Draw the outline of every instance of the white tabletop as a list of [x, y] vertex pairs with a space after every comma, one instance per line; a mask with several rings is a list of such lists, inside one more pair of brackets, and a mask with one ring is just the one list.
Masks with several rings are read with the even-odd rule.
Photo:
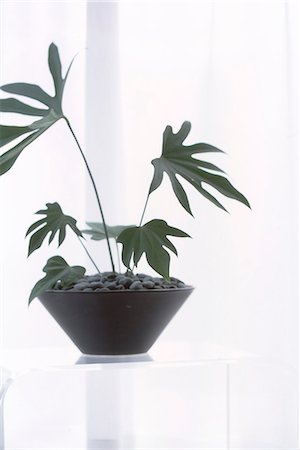
[[18, 349], [14, 348], [10, 349], [0, 350], [0, 367], [5, 370], [15, 374], [29, 370], [45, 369], [66, 368], [75, 369], [83, 366], [98, 365], [121, 365], [123, 366], [135, 364], [166, 364], [170, 365], [175, 364], [186, 364], [231, 363], [247, 359], [260, 359], [257, 355], [243, 352], [239, 352], [231, 349], [206, 343], [198, 344], [190, 344], [182, 342], [162, 342], [153, 346], [148, 353], [133, 355], [109, 356], [111, 355], [83, 355], [77, 350], [75, 346], [64, 348], [32, 348]]
[[297, 386], [298, 380], [296, 371], [283, 364], [260, 357], [205, 343], [194, 345], [183, 343], [168, 343], [158, 342], [148, 354], [117, 357], [85, 356], [72, 347], [64, 349], [8, 349], [1, 352], [0, 361], [3, 385], [4, 421], [0, 450], [24, 449], [37, 450], [109, 450], [179, 450], [278, 449], [287, 450], [298, 449]]

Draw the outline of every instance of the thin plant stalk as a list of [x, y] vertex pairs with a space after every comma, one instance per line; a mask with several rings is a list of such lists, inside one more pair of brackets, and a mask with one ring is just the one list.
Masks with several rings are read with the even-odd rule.
[[142, 223], [145, 213], [149, 199], [150, 193], [150, 191], [147, 196], [146, 200], [142, 214], [139, 225], [139, 228], [142, 224]]
[[[150, 191], [149, 191], [147, 196], [143, 210], [139, 224], [139, 227], [141, 227], [142, 223], [145, 213], [149, 199], [150, 195]], [[132, 269], [131, 267], [130, 271], [133, 272], [134, 264], [133, 264]]]
[[101, 273], [99, 269], [89, 252], [79, 236], [78, 237], [79, 241], [83, 248], [85, 252], [96, 269], [99, 274]]
[[121, 273], [121, 269], [120, 256], [118, 245], [116, 238], [115, 240], [116, 252], [117, 256], [118, 266], [119, 273]]
[[105, 220], [99, 196], [95, 182], [87, 161], [82, 149], [76, 136], [70, 124], [69, 120], [65, 117], [64, 118], [71, 133], [75, 141], [83, 159], [85, 164], [92, 183], [95, 193], [103, 224], [107, 244], [113, 272], [115, 272], [115, 268], [110, 244]]

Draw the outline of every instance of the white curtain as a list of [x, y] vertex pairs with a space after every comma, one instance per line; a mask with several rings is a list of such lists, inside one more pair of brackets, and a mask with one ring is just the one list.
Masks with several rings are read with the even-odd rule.
[[[197, 343], [204, 357], [255, 355], [276, 363], [263, 379], [253, 370], [245, 370], [239, 365], [222, 379], [226, 386], [216, 381], [215, 386], [226, 391], [231, 403], [222, 409], [217, 396], [217, 408], [222, 419], [230, 417], [232, 421], [225, 430], [227, 448], [270, 448], [269, 441], [277, 448], [294, 448], [297, 442], [295, 389], [290, 376], [298, 361], [298, 259], [297, 50], [296, 30], [299, 22], [296, 2], [232, 1], [124, 1], [118, 2], [1, 2], [1, 84], [16, 81], [33, 82], [51, 90], [47, 64], [47, 48], [52, 40], [59, 46], [64, 67], [78, 50], [82, 50], [73, 67], [65, 99], [65, 107], [84, 147], [96, 178], [108, 224], [138, 223], [152, 176], [151, 159], [160, 155], [163, 129], [170, 123], [176, 131], [184, 120], [192, 121], [192, 130], [187, 142], [208, 142], [226, 151], [226, 155], [213, 155], [213, 161], [227, 172], [234, 185], [246, 195], [252, 205], [252, 211], [233, 201], [223, 200], [231, 215], [220, 211], [187, 186], [195, 219], [188, 216], [178, 203], [167, 180], [150, 200], [145, 219], [161, 218], [191, 234], [193, 240], [177, 240], [179, 258], [174, 257], [171, 266], [172, 274], [195, 286], [195, 292], [160, 338], [160, 343], [182, 341], [187, 345]], [[73, 345], [36, 300], [27, 309], [27, 298], [32, 286], [42, 275], [41, 269], [50, 255], [61, 254], [72, 264], [83, 264], [87, 261], [77, 242], [70, 238], [61, 250], [45, 246], [26, 260], [27, 243], [24, 239], [25, 231], [34, 219], [33, 213], [49, 202], [58, 201], [83, 227], [85, 220], [99, 220], [93, 191], [78, 153], [63, 124], [57, 124], [38, 142], [24, 152], [12, 171], [0, 178], [1, 219], [0, 224], [0, 348], [21, 347], [67, 347]], [[158, 404], [150, 411], [143, 408], [143, 394], [149, 394], [143, 377], [139, 402], [143, 413], [137, 416], [137, 426], [147, 426], [149, 413], [156, 420]], [[109, 264], [105, 244], [90, 242], [90, 249], [102, 268]], [[94, 419], [103, 403], [97, 401], [90, 417], [91, 437], [99, 428]], [[205, 411], [212, 439], [220, 429]], [[16, 118], [2, 115], [0, 123], [9, 123]], [[175, 430], [189, 429], [188, 419]], [[143, 262], [138, 271], [149, 272], [147, 265]], [[200, 382], [204, 393], [208, 394], [205, 383]], [[153, 382], [153, 373], [148, 373], [149, 381]], [[245, 392], [245, 385], [255, 388]], [[270, 414], [270, 405], [274, 405], [274, 413]]]
[[[1, 212], [0, 230], [1, 295], [0, 333], [2, 347], [20, 347], [70, 345], [68, 339], [55, 323], [46, 313], [38, 302], [33, 302], [28, 310], [28, 296], [35, 282], [43, 276], [42, 269], [50, 256], [60, 254], [73, 264], [80, 264], [86, 257], [77, 241], [68, 238], [61, 251], [54, 245], [50, 248], [45, 245], [27, 260], [28, 240], [24, 241], [26, 230], [36, 219], [35, 212], [44, 207], [46, 202], [59, 202], [64, 210], [84, 224], [85, 194], [85, 172], [78, 152], [63, 123], [58, 123], [39, 140], [23, 152], [11, 171], [0, 177], [0, 190]], [[1, 28], [0, 32], [1, 54], [1, 84], [22, 81], [37, 84], [52, 93], [53, 88], [47, 62], [48, 57], [47, 53], [49, 44], [54, 41], [60, 49], [63, 66], [65, 69], [77, 51], [81, 51], [74, 63], [65, 94], [66, 113], [70, 118], [82, 142], [84, 135], [84, 56], [86, 24], [85, 19], [86, 10], [84, 2], [19, 2], [1, 2]], [[1, 124], [14, 124], [18, 119], [17, 115], [1, 114]], [[21, 123], [30, 123], [30, 119], [24, 117]]]
[[[173, 258], [171, 266], [172, 274], [196, 286], [194, 294], [163, 335], [162, 339], [206, 343], [216, 349], [222, 346], [235, 351], [272, 357], [297, 365], [297, 280], [298, 204], [296, 50], [297, 5], [293, 2], [207, 2], [118, 2], [88, 3], [88, 58], [87, 133], [89, 137], [89, 157], [96, 162], [98, 181], [108, 216], [108, 223], [138, 223], [152, 176], [151, 159], [160, 156], [163, 129], [170, 123], [176, 131], [184, 120], [191, 120], [192, 129], [187, 142], [208, 142], [224, 150], [227, 155], [209, 157], [227, 172], [234, 185], [246, 195], [252, 205], [252, 211], [232, 200], [223, 201], [231, 214], [226, 214], [187, 187], [195, 219], [188, 216], [177, 201], [167, 180], [151, 197], [145, 219], [161, 218], [191, 234], [192, 240], [176, 240], [180, 258]], [[89, 196], [88, 219], [97, 219], [97, 209], [92, 206], [93, 198]], [[148, 271], [146, 264], [141, 264], [139, 271]], [[98, 85], [101, 95], [96, 95]]]
[[[296, 2], [132, 2], [119, 2], [87, 2], [87, 27], [85, 2], [2, 2], [1, 7], [1, 84], [19, 80], [40, 83], [47, 89], [51, 89], [47, 66], [47, 47], [52, 40], [59, 45], [64, 66], [76, 52], [87, 47], [77, 58], [66, 94], [65, 105], [82, 143], [84, 138], [84, 117], [86, 121], [88, 156], [95, 173], [108, 223], [135, 223], [139, 220], [152, 174], [150, 160], [160, 155], [162, 133], [167, 123], [177, 129], [184, 120], [192, 121], [192, 130], [187, 142], [205, 141], [222, 148], [228, 155], [214, 155], [214, 161], [227, 171], [234, 185], [250, 199], [252, 211], [233, 201], [224, 201], [231, 215], [221, 212], [187, 186], [195, 219], [188, 216], [175, 199], [167, 180], [151, 198], [145, 219], [162, 218], [191, 234], [192, 240], [176, 240], [179, 258], [174, 257], [171, 266], [172, 274], [194, 285], [196, 291], [163, 335], [162, 340], [197, 342], [236, 351], [271, 356], [295, 365], [297, 360], [297, 247], [298, 234], [296, 87]], [[85, 220], [99, 220], [94, 197], [78, 154], [62, 123], [20, 157], [13, 170], [0, 178], [1, 198], [1, 256], [2, 264], [1, 287], [1, 336], [3, 345], [72, 345], [37, 302], [27, 309], [27, 296], [34, 282], [42, 275], [41, 268], [56, 249], [45, 247], [26, 261], [27, 244], [23, 234], [34, 219], [33, 213], [49, 201], [58, 201], [83, 224]], [[84, 256], [71, 238], [60, 252], [73, 263], [82, 263]], [[102, 266], [107, 262], [105, 245], [92, 243], [90, 248]], [[84, 112], [84, 59], [87, 79], [86, 116]], [[139, 271], [147, 271], [147, 266], [142, 264]]]

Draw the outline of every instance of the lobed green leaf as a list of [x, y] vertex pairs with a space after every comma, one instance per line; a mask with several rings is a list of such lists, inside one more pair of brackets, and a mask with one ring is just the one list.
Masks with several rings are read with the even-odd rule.
[[20, 82], [18, 83], [14, 83], [8, 84], [1, 86], [2, 91], [12, 94], [19, 95], [34, 99], [44, 104], [49, 107], [53, 107], [53, 98], [48, 94], [39, 86], [35, 84], [25, 83]]
[[167, 126], [163, 135], [163, 145], [161, 157], [151, 161], [154, 167], [154, 173], [149, 192], [150, 194], [156, 190], [162, 182], [164, 173], [168, 175], [174, 192], [179, 202], [188, 213], [192, 215], [192, 213], [187, 195], [181, 183], [177, 177], [180, 176], [197, 189], [199, 193], [220, 208], [226, 211], [223, 205], [209, 192], [202, 186], [206, 184], [211, 186], [225, 196], [238, 201], [249, 207], [250, 205], [246, 197], [235, 188], [224, 175], [224, 171], [215, 165], [209, 162], [196, 159], [192, 155], [197, 153], [218, 152], [224, 153], [220, 149], [205, 143], [199, 143], [188, 146], [182, 144], [187, 137], [191, 128], [190, 122], [185, 121], [178, 132], [174, 134], [171, 126]]
[[0, 99], [0, 112], [6, 112], [22, 114], [32, 116], [44, 116], [48, 113], [48, 109], [44, 109], [36, 108], [30, 105], [28, 105], [16, 99], [12, 98], [8, 98], [6, 99]]
[[77, 227], [75, 219], [70, 216], [64, 214], [59, 204], [56, 202], [52, 204], [50, 203], [46, 203], [47, 210], [40, 210], [35, 214], [44, 215], [46, 216], [30, 226], [26, 233], [26, 237], [34, 231], [36, 231], [31, 236], [29, 243], [28, 257], [36, 249], [40, 248], [49, 233], [50, 233], [49, 240], [49, 245], [53, 240], [58, 232], [58, 247], [62, 244], [66, 235], [66, 227], [69, 226], [77, 236], [82, 236], [81, 231]]
[[[61, 63], [57, 46], [53, 43], [49, 46], [48, 55], [48, 63], [55, 89], [55, 96], [51, 96], [39, 86], [34, 84], [18, 82], [4, 85], [0, 88], [5, 92], [12, 94], [19, 95], [41, 102], [49, 108], [47, 109], [35, 108], [18, 100], [13, 98], [3, 99], [0, 100], [0, 112], [9, 112], [23, 114], [31, 116], [41, 116], [42, 119], [35, 121], [26, 127], [10, 126], [0, 125], [0, 147], [16, 139], [23, 134], [27, 133], [34, 130], [41, 131], [45, 131], [60, 119], [64, 117], [62, 109], [62, 98], [66, 80], [74, 59], [71, 61], [65, 79], [63, 79]], [[38, 133], [34, 133], [17, 145], [9, 150], [0, 157], [0, 176], [10, 169], [22, 151], [43, 133]]]
[[49, 67], [54, 83], [56, 95], [57, 95], [58, 91], [60, 94], [61, 87], [63, 82], [62, 73], [62, 68], [58, 50], [57, 46], [53, 43], [51, 43], [49, 47], [48, 56], [48, 63]]
[[19, 143], [17, 145], [0, 156], [0, 175], [2, 175], [8, 171], [13, 165], [24, 149], [36, 139], [44, 132], [44, 130], [40, 130], [34, 132]]
[[117, 240], [119, 242], [123, 245], [122, 254], [122, 259], [125, 266], [129, 269], [132, 259], [135, 266], [137, 265], [144, 253], [149, 264], [154, 270], [166, 279], [169, 280], [169, 274], [170, 256], [165, 247], [177, 255], [177, 250], [167, 236], [182, 237], [190, 237], [189, 235], [180, 229], [169, 226], [164, 220], [155, 219], [142, 226], [136, 226], [130, 227], [122, 231]]
[[38, 281], [33, 288], [30, 295], [29, 300], [29, 305], [32, 300], [40, 295], [46, 291], [53, 288], [57, 281], [61, 281], [63, 287], [66, 288], [70, 286], [78, 280], [82, 278], [87, 270], [81, 266], [69, 266], [63, 258], [59, 256], [55, 256], [48, 259], [47, 263], [43, 270], [46, 274], [44, 278]]
[[32, 131], [32, 129], [27, 126], [12, 126], [0, 125], [0, 147], [1, 147], [16, 139], [22, 135], [28, 133]]

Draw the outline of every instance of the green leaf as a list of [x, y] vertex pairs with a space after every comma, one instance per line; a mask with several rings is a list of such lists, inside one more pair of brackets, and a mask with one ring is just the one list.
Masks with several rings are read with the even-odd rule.
[[6, 112], [23, 114], [33, 116], [44, 116], [48, 113], [48, 109], [42, 109], [33, 107], [13, 98], [9, 98], [5, 99], [0, 99], [0, 112]]
[[122, 231], [117, 240], [119, 242], [123, 244], [122, 255], [122, 259], [125, 266], [129, 269], [132, 258], [136, 267], [144, 252], [149, 264], [155, 271], [168, 280], [169, 278], [169, 272], [170, 256], [165, 247], [167, 248], [177, 255], [176, 249], [167, 237], [168, 235], [178, 237], [190, 237], [188, 234], [181, 230], [170, 226], [164, 220], [155, 219], [138, 228], [138, 226], [130, 227]]
[[[97, 240], [97, 241], [106, 239], [103, 223], [93, 222], [87, 222], [87, 225], [92, 229], [88, 230], [83, 230], [81, 231], [85, 234], [90, 235], [92, 240]], [[120, 226], [110, 226], [106, 225], [108, 236], [110, 238], [118, 239], [117, 238], [121, 232], [126, 229], [133, 226], [134, 225]]]
[[46, 93], [42, 88], [35, 84], [24, 83], [20, 82], [21, 83], [15, 83], [7, 84], [0, 87], [5, 92], [12, 94], [24, 96], [38, 101], [44, 104], [49, 107], [52, 107], [53, 103], [53, 97]]
[[23, 150], [45, 131], [45, 129], [41, 129], [41, 130], [35, 132], [30, 135], [23, 140], [14, 147], [6, 152], [0, 156], [0, 175], [2, 175], [8, 171], [13, 165]]
[[32, 131], [32, 129], [27, 126], [10, 126], [0, 125], [0, 147], [1, 147], [24, 134], [28, 133]]
[[[205, 143], [199, 143], [188, 146], [183, 145], [183, 141], [187, 138], [191, 128], [190, 122], [185, 121], [178, 132], [174, 134], [171, 126], [167, 126], [163, 135], [163, 145], [161, 157], [151, 161], [154, 167], [154, 173], [149, 192], [150, 194], [158, 188], [162, 182], [164, 173], [169, 176], [173, 190], [178, 200], [185, 210], [192, 215], [191, 209], [187, 195], [182, 185], [177, 177], [180, 176], [197, 189], [199, 193], [219, 207], [226, 211], [223, 205], [210, 193], [203, 187], [203, 184], [208, 184], [225, 196], [236, 200], [250, 207], [249, 203], [245, 196], [238, 191], [229, 181], [224, 175], [219, 174], [224, 172], [220, 168], [206, 161], [201, 161], [191, 156], [198, 153], [219, 152], [223, 152], [217, 148]], [[210, 171], [218, 172], [212, 174]]]
[[48, 56], [48, 63], [49, 67], [54, 83], [56, 94], [60, 91], [62, 84], [63, 80], [62, 75], [62, 68], [58, 50], [57, 46], [53, 43], [51, 43], [49, 47]]
[[78, 52], [72, 59], [66, 72], [66, 74], [63, 80], [63, 84], [64, 86], [66, 82], [69, 75], [71, 69], [74, 62], [74, 61], [78, 55], [80, 53]]
[[46, 204], [47, 209], [38, 211], [36, 214], [45, 215], [45, 217], [39, 220], [30, 226], [26, 233], [26, 237], [34, 231], [36, 232], [31, 235], [29, 245], [28, 256], [34, 251], [39, 248], [40, 248], [43, 242], [49, 233], [51, 233], [49, 237], [49, 244], [52, 242], [56, 234], [59, 233], [59, 237], [58, 239], [59, 247], [63, 242], [66, 235], [66, 227], [69, 226], [74, 232], [78, 236], [82, 236], [81, 231], [77, 228], [76, 224], [76, 220], [70, 216], [64, 214], [59, 204], [56, 202], [52, 204], [50, 203]]
[[[7, 144], [25, 133], [35, 130], [40, 130], [45, 131], [60, 119], [64, 117], [62, 109], [62, 98], [66, 80], [74, 58], [69, 66], [65, 79], [62, 76], [62, 72], [61, 63], [57, 46], [53, 43], [49, 46], [48, 55], [48, 63], [55, 89], [55, 95], [52, 96], [47, 93], [39, 86], [35, 84], [25, 83], [17, 83], [7, 84], [1, 87], [3, 91], [12, 94], [20, 95], [41, 102], [49, 108], [47, 109], [36, 108], [12, 98], [0, 100], [0, 111], [5, 112], [11, 112], [35, 116], [42, 116], [42, 119], [35, 121], [26, 127], [8, 126], [0, 125], [0, 146]], [[24, 148], [28, 145], [42, 133], [37, 134], [32, 134], [32, 139], [25, 139], [15, 147], [11, 149], [0, 157], [0, 176], [11, 168], [16, 159]], [[3, 166], [1, 168], [1, 158]]]
[[61, 281], [63, 287], [66, 288], [70, 286], [78, 280], [82, 278], [87, 270], [81, 266], [69, 266], [63, 258], [59, 256], [55, 256], [48, 259], [47, 263], [43, 270], [47, 275], [42, 279], [37, 282], [31, 292], [29, 299], [29, 305], [32, 300], [40, 295], [46, 291], [53, 288], [57, 281]]
[[33, 130], [44, 129], [46, 130], [58, 120], [62, 117], [58, 114], [52, 109], [51, 109], [48, 114], [41, 119], [38, 120], [29, 125], [29, 128]]

